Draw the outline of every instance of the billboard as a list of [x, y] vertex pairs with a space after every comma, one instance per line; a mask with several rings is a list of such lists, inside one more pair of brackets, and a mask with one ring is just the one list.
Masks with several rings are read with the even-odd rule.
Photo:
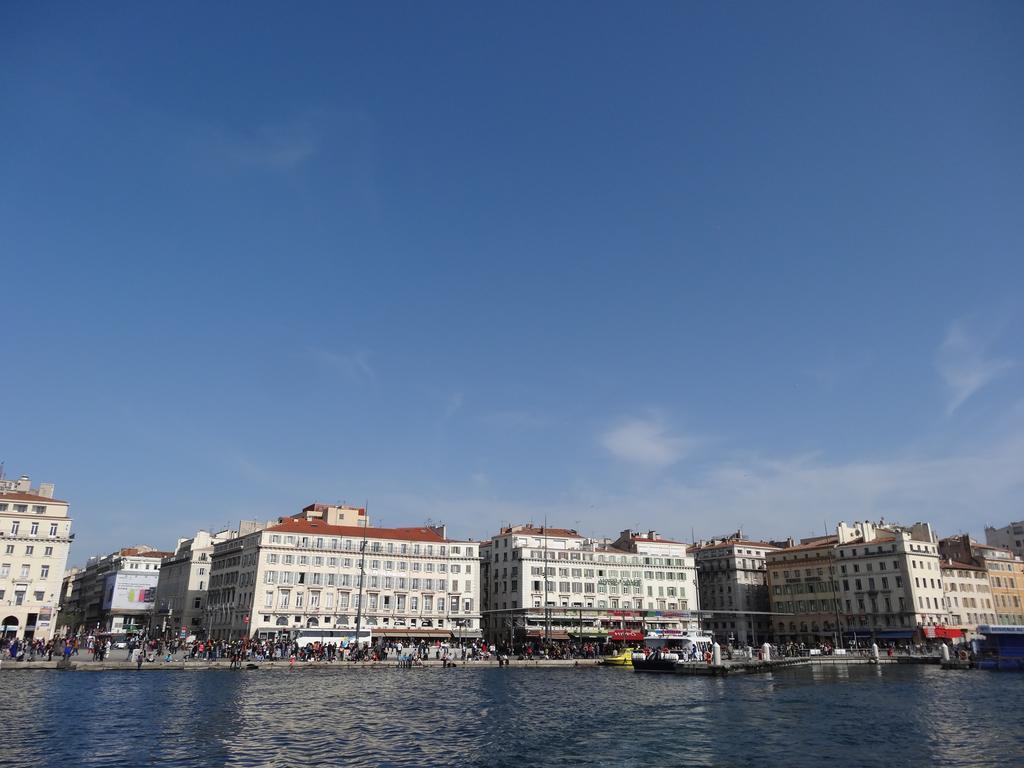
[[156, 590], [159, 577], [159, 571], [138, 573], [121, 571], [107, 576], [106, 580], [103, 606], [105, 610], [149, 611], [153, 609]]

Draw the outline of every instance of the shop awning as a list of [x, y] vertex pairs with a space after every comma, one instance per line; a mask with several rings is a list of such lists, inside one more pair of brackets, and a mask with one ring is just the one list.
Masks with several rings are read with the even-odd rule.
[[[908, 640], [913, 637], [913, 630], [883, 630], [875, 635], [881, 640]], [[861, 637], [868, 638], [871, 636], [865, 632]]]
[[[571, 638], [567, 632], [558, 630], [553, 630], [548, 633], [548, 639], [554, 641], [567, 641]], [[545, 635], [544, 630], [530, 630], [526, 633], [528, 638], [539, 639], [543, 639]]]
[[924, 634], [925, 638], [946, 639], [956, 640], [964, 638], [964, 630], [946, 626], [927, 626], [923, 628]]
[[608, 632], [608, 639], [615, 642], [638, 642], [643, 641], [645, 636], [642, 631], [636, 630], [617, 629]]

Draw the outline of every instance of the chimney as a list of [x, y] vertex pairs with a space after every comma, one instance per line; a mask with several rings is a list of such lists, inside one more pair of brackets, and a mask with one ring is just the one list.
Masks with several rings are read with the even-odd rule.
[[40, 483], [38, 490], [38, 494], [39, 496], [52, 499], [54, 497], [54, 493], [55, 487], [53, 483]]

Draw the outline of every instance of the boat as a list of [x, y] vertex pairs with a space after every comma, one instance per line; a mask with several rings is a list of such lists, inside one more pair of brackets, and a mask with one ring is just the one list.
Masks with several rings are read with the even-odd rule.
[[1024, 625], [1004, 625], [998, 626], [980, 625], [977, 632], [985, 637], [980, 643], [976, 665], [978, 669], [1009, 671], [1024, 671]]
[[633, 667], [636, 672], [674, 672], [677, 665], [693, 662], [704, 662], [710, 657], [714, 640], [711, 635], [700, 632], [684, 633], [678, 630], [655, 630], [648, 633], [644, 640], [644, 651], [634, 653], [632, 659]]
[[622, 666], [620, 667], [632, 666], [632, 661], [635, 650], [633, 647], [625, 647], [609, 655], [603, 656], [599, 663], [603, 666]]
[[599, 663], [604, 666], [616, 666], [627, 667], [632, 665], [632, 658], [638, 646], [644, 642], [645, 634], [642, 630], [624, 629], [615, 629], [609, 632], [608, 639], [611, 643], [615, 644], [616, 648], [605, 655]]

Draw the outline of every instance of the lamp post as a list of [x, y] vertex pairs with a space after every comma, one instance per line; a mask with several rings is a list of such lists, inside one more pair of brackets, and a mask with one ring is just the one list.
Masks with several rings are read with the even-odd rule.
[[365, 559], [367, 540], [367, 529], [364, 525], [363, 536], [360, 548], [361, 553], [360, 562], [359, 590], [357, 607], [356, 624], [356, 645], [358, 650], [361, 644], [361, 637], [360, 633], [361, 629], [363, 601], [363, 591], [365, 579]]

